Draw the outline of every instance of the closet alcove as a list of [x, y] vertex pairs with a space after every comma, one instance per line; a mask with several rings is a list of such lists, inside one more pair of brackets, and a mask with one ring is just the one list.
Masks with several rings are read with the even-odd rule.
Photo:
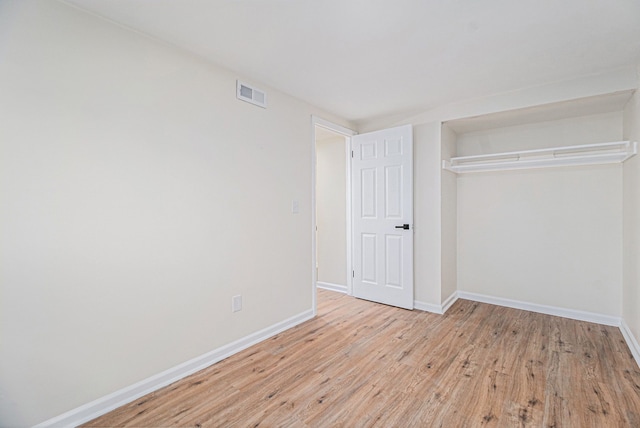
[[628, 91], [538, 107], [443, 122], [441, 136], [442, 231], [456, 246], [448, 255], [454, 265], [458, 293], [491, 297], [619, 317], [622, 296], [623, 200], [623, 162], [637, 153], [637, 143], [624, 136], [624, 109], [633, 92]]

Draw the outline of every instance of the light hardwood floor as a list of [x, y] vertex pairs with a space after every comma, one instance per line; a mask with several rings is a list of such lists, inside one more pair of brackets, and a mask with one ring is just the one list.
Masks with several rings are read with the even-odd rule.
[[318, 317], [88, 423], [86, 427], [125, 426], [148, 427], [180, 426], [203, 427], [269, 427], [273, 426], [316, 427], [342, 426], [347, 427], [468, 427], [483, 426], [510, 427], [640, 427], [640, 371], [617, 328], [462, 300], [457, 301], [444, 316], [417, 311], [409, 311], [368, 302], [330, 291], [319, 290]]

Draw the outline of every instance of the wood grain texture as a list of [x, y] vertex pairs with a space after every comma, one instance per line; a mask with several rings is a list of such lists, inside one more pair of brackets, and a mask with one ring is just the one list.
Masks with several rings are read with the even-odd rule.
[[620, 332], [617, 328], [463, 300], [459, 300], [444, 316], [417, 311], [409, 311], [369, 302], [326, 290], [319, 290], [317, 317], [186, 378], [83, 425], [87, 427], [217, 427], [221, 426], [362, 427], [420, 427], [640, 427], [640, 372]]

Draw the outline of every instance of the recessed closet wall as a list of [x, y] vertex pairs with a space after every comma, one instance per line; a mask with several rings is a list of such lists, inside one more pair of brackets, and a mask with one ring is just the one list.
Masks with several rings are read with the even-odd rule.
[[[614, 316], [621, 316], [622, 245], [622, 164], [459, 174], [457, 178], [457, 290], [483, 295]], [[622, 112], [616, 112], [454, 134], [455, 138], [448, 138], [458, 156], [497, 153], [507, 151], [544, 148], [622, 140]], [[443, 217], [443, 231], [447, 228]]]
[[[441, 193], [442, 197], [441, 206], [441, 298], [440, 304], [444, 304], [457, 290], [457, 178], [456, 174], [449, 171], [441, 170]], [[457, 136], [455, 132], [444, 123], [441, 132], [441, 152], [442, 158], [447, 159], [457, 156]]]

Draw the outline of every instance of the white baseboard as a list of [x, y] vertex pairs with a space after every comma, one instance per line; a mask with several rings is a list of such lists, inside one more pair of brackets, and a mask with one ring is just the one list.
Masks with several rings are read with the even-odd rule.
[[326, 289], [327, 290], [339, 292], [343, 293], [347, 293], [348, 291], [347, 286], [338, 284], [317, 281], [316, 284], [318, 288]]
[[635, 360], [640, 368], [640, 345], [631, 331], [629, 327], [623, 319], [621, 321], [620, 329], [631, 352]]
[[308, 310], [236, 341], [188, 361], [110, 394], [38, 424], [33, 428], [66, 427], [74, 427], [91, 420], [119, 407], [192, 374], [260, 342], [308, 320], [313, 318], [313, 310]]
[[414, 303], [414, 308], [420, 310], [433, 313], [439, 314], [443, 314], [442, 307], [441, 305], [433, 304], [419, 301], [415, 300]]
[[423, 302], [415, 300], [414, 303], [414, 308], [420, 310], [438, 314], [443, 315], [453, 304], [458, 299], [457, 292], [453, 292], [441, 305]]
[[450, 307], [458, 300], [458, 293], [459, 292], [455, 291], [442, 303], [442, 312], [443, 314], [447, 312]]
[[543, 305], [503, 298], [462, 291], [457, 291], [458, 298], [496, 305], [546, 314], [577, 320], [618, 327], [621, 325], [621, 318], [607, 315], [558, 307]]

